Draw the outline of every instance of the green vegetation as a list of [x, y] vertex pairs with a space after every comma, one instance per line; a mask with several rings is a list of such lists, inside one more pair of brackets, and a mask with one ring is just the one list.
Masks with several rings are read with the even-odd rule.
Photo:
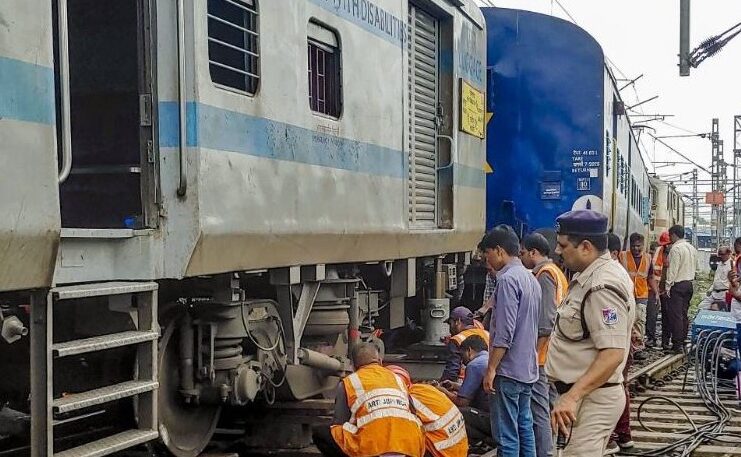
[[697, 313], [699, 303], [706, 295], [707, 290], [709, 289], [712, 283], [713, 273], [706, 273], [698, 272], [694, 284], [694, 293], [690, 303], [689, 314], [690, 322]]

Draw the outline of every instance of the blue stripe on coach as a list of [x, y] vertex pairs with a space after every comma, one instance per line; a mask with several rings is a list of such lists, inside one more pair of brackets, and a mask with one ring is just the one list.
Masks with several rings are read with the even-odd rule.
[[[186, 143], [188, 147], [201, 147], [209, 149], [232, 152], [370, 174], [404, 179], [407, 174], [407, 161], [402, 151], [322, 133], [296, 126], [189, 101], [187, 105], [187, 126]], [[159, 147], [168, 148], [178, 147], [178, 106], [176, 102], [159, 102]], [[485, 188], [485, 177], [483, 168], [470, 167], [456, 163], [454, 167], [456, 185], [479, 188]]]
[[55, 120], [54, 89], [54, 73], [52, 68], [25, 62], [7, 57], [0, 56], [0, 119], [8, 119], [46, 124], [54, 124]]
[[[405, 164], [401, 152], [397, 150], [338, 137], [295, 126], [245, 114], [226, 110], [203, 104], [188, 103], [187, 108], [188, 127], [187, 132], [187, 145], [275, 159], [400, 178], [406, 175]], [[175, 102], [164, 102], [159, 105], [161, 147], [178, 147], [178, 108]]]

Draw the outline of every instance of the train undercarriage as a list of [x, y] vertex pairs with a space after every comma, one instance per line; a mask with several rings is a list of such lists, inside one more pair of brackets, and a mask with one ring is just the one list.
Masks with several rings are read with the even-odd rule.
[[14, 374], [0, 379], [0, 455], [28, 455], [33, 441], [36, 455], [71, 455], [88, 445], [112, 446], [111, 437], [126, 438], [130, 444], [154, 442], [153, 448], [180, 457], [197, 456], [206, 447], [222, 417], [239, 418], [246, 426], [243, 441], [249, 447], [269, 446], [280, 435], [289, 446], [304, 447], [311, 441], [310, 424], [261, 421], [269, 409], [273, 418], [277, 406], [314, 398], [331, 398], [340, 376], [351, 369], [347, 354], [354, 341], [371, 339], [396, 351], [405, 346], [439, 348], [451, 300], [461, 302], [459, 277], [468, 260], [464, 255], [371, 264], [303, 267], [217, 275], [176, 281], [99, 283], [59, 287], [48, 292], [2, 295], [3, 338], [0, 348], [2, 370]]

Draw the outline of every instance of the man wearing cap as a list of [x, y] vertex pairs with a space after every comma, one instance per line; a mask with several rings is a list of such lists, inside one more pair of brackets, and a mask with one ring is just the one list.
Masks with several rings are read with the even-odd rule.
[[662, 319], [662, 333], [661, 335], [662, 349], [667, 350], [670, 348], [671, 336], [671, 331], [670, 327], [667, 323], [667, 317], [668, 313], [667, 309], [668, 299], [666, 295], [666, 275], [668, 271], [668, 256], [671, 246], [671, 242], [668, 231], [661, 232], [658, 242], [659, 246], [654, 256], [653, 265], [654, 276], [659, 286], [659, 294], [658, 298]]
[[555, 395], [551, 395], [549, 383], [544, 368], [547, 355], [549, 341], [554, 325], [556, 310], [565, 296], [568, 288], [568, 282], [565, 276], [558, 266], [549, 258], [550, 248], [548, 241], [544, 236], [538, 233], [534, 233], [524, 236], [521, 245], [520, 258], [524, 266], [532, 271], [541, 287], [542, 297], [539, 311], [537, 341], [539, 377], [538, 381], [533, 385], [531, 407], [533, 418], [537, 457], [544, 457], [552, 455], [552, 431], [550, 423], [550, 411]]
[[635, 300], [633, 296], [633, 282], [619, 263], [612, 260], [607, 249], [607, 218], [600, 213], [590, 210], [575, 210], [563, 214], [557, 218], [558, 243], [557, 252], [562, 256], [565, 266], [576, 273], [569, 286], [568, 294], [558, 309], [546, 363], [546, 373], [561, 395], [552, 412], [552, 427], [569, 440], [562, 456], [567, 457], [591, 457], [603, 455], [612, 432], [624, 408], [623, 372], [631, 342], [631, 329], [635, 316]]
[[460, 306], [453, 309], [448, 320], [451, 336], [448, 343], [449, 353], [443, 373], [440, 381], [451, 381], [455, 382], [462, 379], [463, 369], [463, 364], [461, 358], [460, 345], [469, 337], [473, 335], [480, 336], [488, 345], [489, 339], [489, 334], [479, 323], [475, 321], [473, 313], [466, 307]]

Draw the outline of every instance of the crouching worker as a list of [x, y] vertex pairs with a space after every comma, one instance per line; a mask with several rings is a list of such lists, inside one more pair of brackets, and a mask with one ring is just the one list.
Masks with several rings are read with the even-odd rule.
[[386, 368], [381, 366], [381, 358], [377, 347], [369, 343], [359, 343], [353, 349], [351, 357], [356, 371], [342, 380], [338, 385], [332, 426], [315, 427], [313, 437], [314, 443], [323, 455], [330, 457], [350, 457], [395, 456], [420, 457], [424, 455], [425, 443], [419, 419], [411, 412], [408, 390], [403, 380]]
[[480, 337], [475, 335], [467, 338], [461, 344], [460, 349], [463, 362], [466, 366], [465, 376], [461, 384], [447, 381], [438, 387], [460, 410], [465, 420], [465, 425], [468, 437], [471, 443], [482, 443], [489, 446], [494, 446], [489, 411], [489, 403], [488, 396], [483, 388], [483, 380], [487, 369], [489, 356], [487, 343]]
[[468, 453], [468, 442], [464, 420], [459, 410], [447, 396], [432, 385], [424, 384], [412, 384], [410, 374], [402, 367], [390, 365], [386, 367], [399, 376], [407, 385], [414, 412], [422, 423], [424, 432], [426, 449], [428, 454], [435, 457], [466, 457]]
[[484, 339], [488, 345], [489, 339], [489, 334], [478, 321], [474, 320], [474, 313], [467, 308], [460, 306], [452, 310], [448, 320], [451, 336], [448, 343], [449, 354], [440, 382], [451, 381], [457, 382], [463, 379], [464, 372], [460, 347], [461, 343], [471, 336], [476, 335]]

